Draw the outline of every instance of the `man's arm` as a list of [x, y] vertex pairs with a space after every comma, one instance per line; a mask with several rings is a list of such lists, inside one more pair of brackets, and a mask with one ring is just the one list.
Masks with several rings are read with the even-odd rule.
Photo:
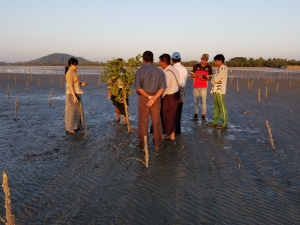
[[213, 78], [213, 82], [216, 84], [220, 82], [219, 81], [223, 78], [227, 76], [227, 67], [220, 69], [218, 74]]
[[194, 64], [193, 69], [191, 72], [191, 78], [194, 78], [199, 77], [199, 74], [196, 74], [196, 64], [195, 66]]
[[162, 94], [163, 94], [164, 90], [165, 89], [159, 89], [155, 95], [154, 97], [153, 95], [153, 97], [149, 99], [148, 103], [146, 105], [149, 107], [151, 107]]

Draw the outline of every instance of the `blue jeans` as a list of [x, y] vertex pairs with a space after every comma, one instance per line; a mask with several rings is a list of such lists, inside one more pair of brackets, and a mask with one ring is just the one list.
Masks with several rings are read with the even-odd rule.
[[207, 88], [193, 88], [194, 107], [194, 110], [195, 114], [198, 114], [198, 105], [199, 97], [201, 102], [201, 106], [202, 114], [205, 115], [206, 113], [206, 108], [207, 108], [206, 104], [207, 92]]

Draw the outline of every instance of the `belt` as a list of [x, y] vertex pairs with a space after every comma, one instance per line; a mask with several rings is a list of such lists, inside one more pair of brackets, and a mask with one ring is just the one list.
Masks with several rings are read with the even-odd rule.
[[146, 93], [150, 96], [155, 96], [157, 94], [155, 93]]

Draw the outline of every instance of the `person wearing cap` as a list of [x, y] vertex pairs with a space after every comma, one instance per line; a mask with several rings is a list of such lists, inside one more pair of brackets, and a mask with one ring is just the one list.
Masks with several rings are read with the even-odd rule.
[[153, 65], [153, 53], [150, 51], [145, 51], [143, 54], [143, 66], [136, 71], [134, 86], [139, 96], [138, 103], [138, 136], [139, 144], [138, 149], [143, 149], [146, 143], [144, 143], [144, 136], [146, 136], [148, 141], [148, 130], [149, 114], [152, 120], [153, 130], [153, 137], [155, 148], [155, 150], [160, 150], [163, 146], [163, 135], [161, 119], [161, 97], [166, 87], [166, 80], [164, 72], [160, 69]]
[[[172, 55], [172, 65], [178, 70], [179, 74], [179, 78], [178, 82], [180, 87], [184, 88], [185, 87], [188, 74], [187, 70], [181, 63], [181, 56], [179, 52], [174, 52]], [[176, 135], [181, 134], [181, 113], [182, 115], [183, 102], [179, 102], [177, 108], [175, 123], [176, 125], [176, 129], [175, 133]]]
[[198, 119], [198, 103], [200, 97], [201, 103], [202, 117], [202, 121], [206, 121], [206, 102], [207, 92], [208, 82], [211, 78], [212, 72], [212, 67], [206, 63], [208, 62], [209, 56], [208, 54], [203, 54], [201, 58], [201, 62], [199, 64], [195, 64], [192, 71], [191, 72], [191, 78], [194, 78], [193, 88], [194, 108], [194, 116], [192, 120], [197, 121]]

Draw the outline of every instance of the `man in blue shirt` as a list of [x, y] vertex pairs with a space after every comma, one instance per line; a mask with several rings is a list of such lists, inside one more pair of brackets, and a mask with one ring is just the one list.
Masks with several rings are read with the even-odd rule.
[[153, 135], [155, 150], [160, 150], [163, 146], [163, 136], [161, 120], [160, 112], [161, 108], [161, 96], [165, 89], [166, 85], [165, 75], [163, 71], [153, 65], [153, 53], [150, 51], [145, 51], [143, 54], [143, 66], [137, 70], [135, 78], [134, 87], [139, 95], [138, 104], [138, 131], [139, 147], [143, 148], [145, 144], [144, 141], [144, 136], [148, 137], [148, 119], [150, 114], [153, 125]]

